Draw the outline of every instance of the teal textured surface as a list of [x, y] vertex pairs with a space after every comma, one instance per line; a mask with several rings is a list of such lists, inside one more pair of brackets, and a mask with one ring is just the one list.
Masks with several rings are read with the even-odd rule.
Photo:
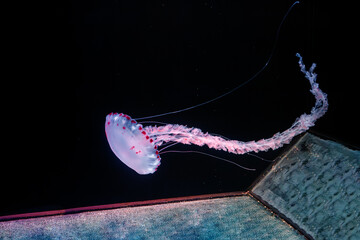
[[311, 134], [307, 133], [299, 142], [295, 144], [289, 152], [282, 157], [279, 161], [253, 189], [253, 193], [276, 209], [310, 235], [315, 239], [360, 239], [360, 151], [354, 151], [332, 141], [324, 140], [317, 137]]
[[0, 239], [264, 239], [305, 239], [298, 232], [285, 223], [252, 197], [246, 196], [233, 197], [164, 204], [138, 207], [133, 207], [56, 216], [0, 222]]

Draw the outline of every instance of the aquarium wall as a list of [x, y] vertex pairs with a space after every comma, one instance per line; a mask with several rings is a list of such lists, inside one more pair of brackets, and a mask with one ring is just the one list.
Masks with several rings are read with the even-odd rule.
[[276, 209], [294, 224], [312, 236], [316, 239], [360, 239], [360, 213], [359, 209], [360, 203], [360, 152], [349, 149], [338, 143], [331, 141], [322, 139], [311, 134], [306, 134], [300, 141], [275, 164], [259, 183], [252, 189], [252, 193], [269, 205]]
[[23, 239], [137, 239], [265, 239], [304, 239], [299, 233], [269, 211], [260, 203], [251, 197], [245, 195], [233, 197], [200, 200], [136, 207], [132, 207], [67, 215], [61, 216], [56, 216], [0, 223], [1, 230], [0, 238]]

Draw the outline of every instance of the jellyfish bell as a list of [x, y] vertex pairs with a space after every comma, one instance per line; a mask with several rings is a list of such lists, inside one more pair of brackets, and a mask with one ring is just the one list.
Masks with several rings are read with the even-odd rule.
[[147, 174], [154, 173], [159, 165], [161, 159], [157, 147], [154, 143], [153, 139], [149, 137], [143, 128], [144, 127], [126, 114], [111, 113], [107, 115], [105, 125], [105, 130], [108, 142], [115, 155], [125, 164], [139, 174]]

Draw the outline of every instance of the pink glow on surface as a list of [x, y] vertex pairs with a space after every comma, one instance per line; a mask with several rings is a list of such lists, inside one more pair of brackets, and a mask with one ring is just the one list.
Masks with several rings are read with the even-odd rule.
[[173, 143], [192, 144], [200, 146], [207, 146], [214, 149], [225, 151], [236, 154], [244, 154], [250, 152], [266, 151], [270, 149], [277, 149], [290, 142], [296, 136], [306, 131], [315, 124], [316, 120], [323, 116], [326, 112], [328, 108], [327, 96], [321, 90], [316, 82], [317, 75], [313, 72], [315, 64], [307, 71], [300, 55], [298, 53], [300, 69], [309, 81], [311, 86], [310, 92], [315, 96], [315, 105], [312, 109], [310, 114], [303, 114], [297, 118], [290, 128], [280, 133], [276, 133], [271, 138], [245, 142], [234, 140], [229, 140], [203, 132], [199, 129], [176, 124], [169, 124], [162, 126], [148, 126], [144, 127], [127, 115], [123, 114], [109, 114], [106, 118], [105, 131], [111, 148], [117, 157], [128, 166], [140, 174], [147, 174], [155, 172], [160, 163], [160, 159], [158, 147], [166, 143]]

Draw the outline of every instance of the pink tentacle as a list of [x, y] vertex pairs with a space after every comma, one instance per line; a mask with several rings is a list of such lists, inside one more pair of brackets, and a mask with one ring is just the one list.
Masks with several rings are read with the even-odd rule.
[[277, 149], [288, 143], [296, 136], [306, 131], [315, 124], [316, 120], [324, 115], [328, 108], [327, 95], [321, 90], [316, 82], [317, 75], [313, 72], [316, 65], [314, 63], [308, 72], [306, 69], [301, 57], [298, 53], [300, 69], [309, 81], [311, 86], [310, 92], [315, 96], [316, 101], [315, 105], [312, 109], [310, 114], [304, 114], [297, 118], [290, 128], [283, 132], [274, 134], [271, 138], [254, 141], [245, 142], [234, 140], [228, 140], [221, 137], [212, 135], [208, 133], [203, 133], [199, 128], [190, 128], [186, 126], [174, 124], [168, 124], [164, 126], [151, 126], [145, 127], [146, 132], [152, 137], [154, 138], [155, 144], [160, 145], [165, 142], [176, 142], [184, 144], [192, 144], [200, 146], [206, 145], [210, 148], [226, 151], [236, 154], [243, 154], [249, 152], [253, 152], [266, 151], [270, 149]]

